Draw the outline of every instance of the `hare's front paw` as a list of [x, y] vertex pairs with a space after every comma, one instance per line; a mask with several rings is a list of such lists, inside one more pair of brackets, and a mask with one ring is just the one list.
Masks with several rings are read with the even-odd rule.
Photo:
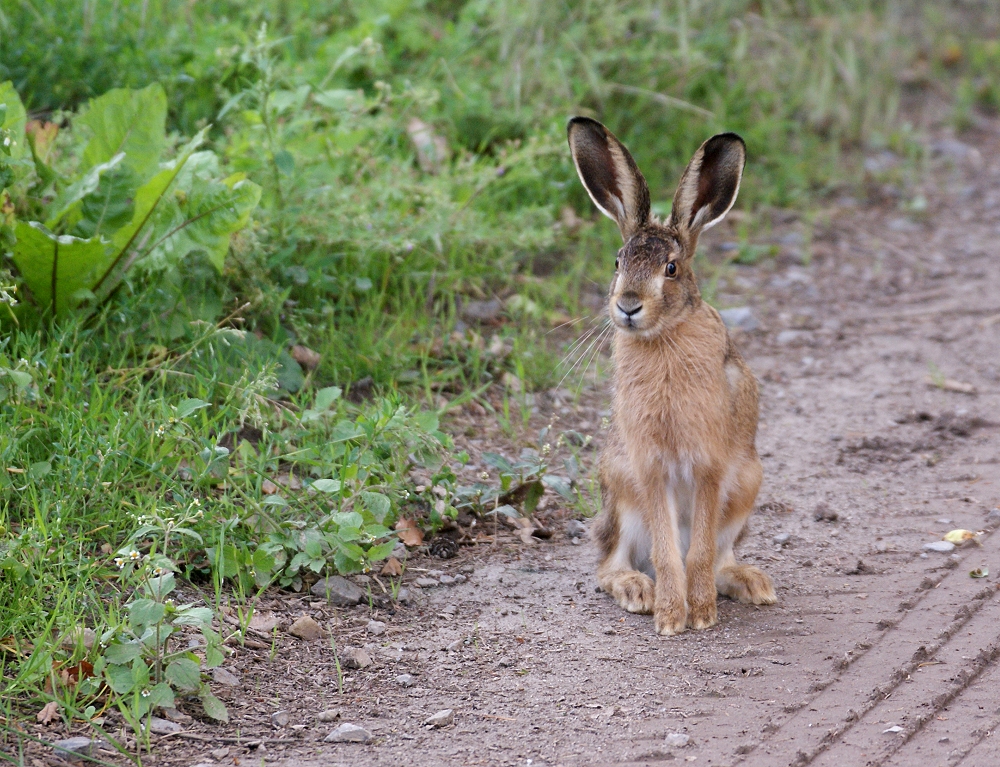
[[702, 600], [692, 601], [688, 608], [687, 625], [694, 630], [700, 630], [709, 628], [713, 626], [717, 623], [717, 606], [714, 593], [713, 592], [711, 600]]
[[745, 603], [764, 605], [774, 604], [777, 599], [771, 579], [766, 573], [751, 565], [741, 564], [723, 568], [716, 577], [716, 584], [719, 592], [739, 601]]
[[633, 613], [647, 614], [653, 611], [655, 587], [654, 582], [648, 575], [637, 571], [627, 571], [614, 575], [605, 590], [609, 591], [617, 603], [626, 610]]
[[683, 632], [687, 624], [687, 609], [683, 599], [672, 599], [670, 600], [657, 600], [654, 611], [654, 620], [656, 632], [661, 635], [670, 636]]

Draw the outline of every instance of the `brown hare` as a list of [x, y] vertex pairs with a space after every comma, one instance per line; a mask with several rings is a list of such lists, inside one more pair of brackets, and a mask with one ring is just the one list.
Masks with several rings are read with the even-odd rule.
[[717, 623], [717, 591], [745, 603], [772, 604], [777, 600], [771, 579], [758, 568], [736, 562], [733, 549], [753, 508], [763, 474], [755, 443], [758, 415], [758, 383], [734, 346], [717, 311], [702, 301], [692, 265], [699, 233], [720, 221], [735, 203], [747, 154], [743, 140], [733, 132], [713, 136], [697, 150], [680, 180], [668, 221], [661, 222], [651, 215], [648, 185], [626, 148], [600, 122], [577, 116], [568, 123], [568, 140], [579, 177], [595, 205], [618, 224], [625, 245], [618, 251], [607, 307], [615, 330], [612, 422], [600, 463], [603, 512], [595, 523], [594, 536], [602, 555], [597, 576], [601, 587], [629, 612], [653, 613], [657, 633], [671, 635], [690, 628], [705, 629]]

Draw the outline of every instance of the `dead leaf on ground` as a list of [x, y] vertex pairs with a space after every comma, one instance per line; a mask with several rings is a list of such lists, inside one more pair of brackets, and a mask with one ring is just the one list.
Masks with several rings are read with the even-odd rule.
[[36, 720], [43, 725], [48, 725], [59, 716], [60, 707], [58, 701], [49, 701], [42, 709], [36, 713]]
[[450, 153], [447, 141], [444, 137], [435, 134], [432, 127], [418, 118], [412, 118], [407, 126], [407, 132], [416, 150], [419, 167], [425, 172], [433, 174], [438, 172], [443, 164], [449, 160]]
[[928, 377], [925, 380], [928, 385], [947, 391], [972, 395], [977, 393], [976, 387], [969, 383], [959, 381], [954, 379], [944, 378], [945, 379]]
[[975, 540], [979, 534], [966, 529], [956, 529], [947, 533], [943, 538], [944, 540], [959, 546], [969, 540]]
[[[84, 660], [74, 665], [53, 664], [53, 672], [55, 677], [62, 686], [68, 688], [75, 687], [81, 680], [93, 677], [95, 676], [93, 665], [89, 662]], [[49, 675], [44, 688], [46, 692], [51, 694], [54, 692], [53, 685], [53, 677]]]
[[969, 572], [970, 577], [975, 578], [985, 578], [989, 575], [989, 571], [988, 567], [984, 565], [977, 568]]
[[301, 480], [297, 476], [290, 474], [281, 474], [276, 479], [277, 484], [293, 490], [300, 490], [302, 486]]
[[381, 570], [381, 574], [396, 577], [402, 575], [403, 569], [401, 563], [397, 558], [390, 556], [386, 561]]
[[249, 623], [249, 628], [254, 631], [261, 634], [270, 634], [280, 621], [279, 617], [272, 613], [264, 612], [255, 612]]
[[401, 517], [396, 523], [395, 528], [401, 541], [408, 547], [415, 547], [423, 544], [424, 534], [415, 521]]
[[536, 544], [538, 539], [546, 539], [551, 538], [552, 532], [543, 526], [532, 517], [519, 517], [508, 520], [511, 526], [515, 528], [518, 536], [522, 542], [528, 545]]
[[314, 370], [319, 364], [321, 360], [321, 355], [317, 352], [307, 347], [300, 345], [293, 345], [290, 351], [290, 356], [306, 370]]

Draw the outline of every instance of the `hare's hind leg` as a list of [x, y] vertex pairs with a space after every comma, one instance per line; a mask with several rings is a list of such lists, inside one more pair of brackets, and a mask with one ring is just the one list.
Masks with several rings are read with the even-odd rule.
[[653, 612], [655, 589], [654, 583], [651, 577], [635, 568], [639, 560], [647, 559], [649, 548], [648, 533], [638, 510], [622, 504], [613, 491], [606, 486], [602, 488], [604, 511], [595, 525], [594, 538], [601, 551], [601, 563], [597, 571], [598, 583], [602, 590], [611, 595], [620, 606], [629, 612], [647, 614]]
[[777, 600], [772, 581], [768, 575], [758, 568], [751, 565], [738, 563], [733, 552], [733, 547], [739, 538], [752, 509], [762, 478], [762, 469], [759, 459], [754, 458], [743, 467], [729, 491], [723, 510], [723, 521], [718, 533], [715, 581], [718, 592], [743, 603], [760, 604], [774, 604]]

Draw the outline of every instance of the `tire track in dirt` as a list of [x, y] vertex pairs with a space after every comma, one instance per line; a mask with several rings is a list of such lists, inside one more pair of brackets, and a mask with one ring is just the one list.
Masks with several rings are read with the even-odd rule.
[[[889, 625], [872, 647], [854, 658], [811, 700], [782, 723], [764, 727], [772, 732], [749, 753], [734, 763], [748, 767], [806, 766], [827, 767], [845, 764], [882, 766], [932, 720], [936, 714], [986, 672], [994, 672], [1000, 652], [1000, 593], [994, 585], [985, 586], [968, 576], [966, 558], [936, 583], [927, 578], [899, 608], [906, 613], [895, 625]], [[900, 721], [905, 723], [894, 741], [884, 742], [895, 734], [883, 732]], [[995, 536], [984, 541], [984, 553], [997, 550]], [[903, 664], [897, 659], [909, 657]]]

